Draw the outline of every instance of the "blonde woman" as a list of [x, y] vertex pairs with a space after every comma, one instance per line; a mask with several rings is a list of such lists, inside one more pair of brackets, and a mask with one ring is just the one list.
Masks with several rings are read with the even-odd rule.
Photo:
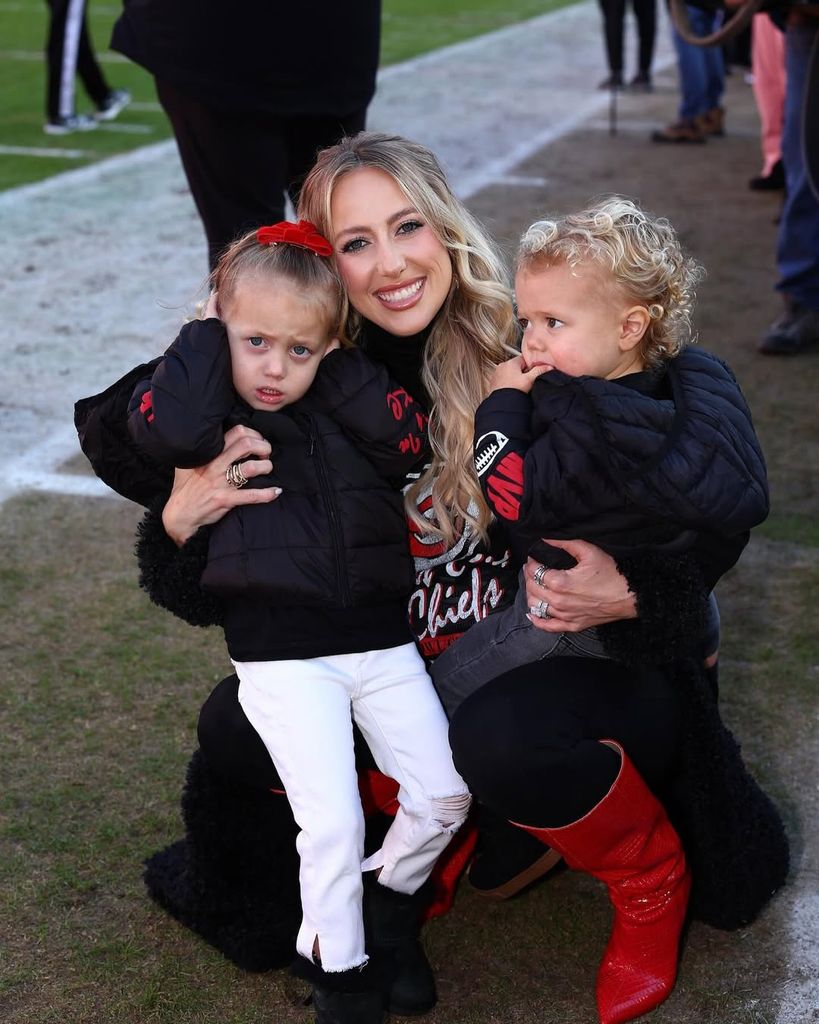
[[[428, 467], [408, 485], [409, 542], [418, 575], [408, 599], [409, 626], [423, 655], [431, 661], [476, 623], [515, 600], [519, 572], [504, 531], [484, 502], [472, 465], [473, 413], [489, 392], [492, 373], [516, 351], [519, 334], [503, 265], [485, 232], [454, 196], [435, 157], [422, 146], [396, 136], [364, 132], [322, 152], [302, 191], [299, 212], [331, 242], [348, 303], [347, 334], [429, 411], [432, 458]], [[281, 784], [265, 751], [237, 704], [237, 678], [228, 676], [212, 693], [199, 716], [200, 752], [192, 759], [184, 798], [187, 838], [149, 860], [146, 879], [153, 898], [241, 966], [256, 970], [286, 963], [299, 920], [297, 866], [290, 855], [293, 827]], [[219, 621], [221, 609], [199, 589], [209, 526], [238, 504], [276, 500], [274, 490], [264, 484], [273, 467], [270, 445], [251, 431], [237, 428], [226, 436], [224, 452], [208, 465], [169, 477], [123, 443], [126, 401], [145, 368], [138, 368], [100, 396], [78, 404], [77, 421], [84, 447], [99, 475], [117, 489], [149, 506], [137, 545], [143, 584], [154, 600], [199, 626]], [[528, 604], [548, 600], [551, 617], [540, 624], [543, 629], [569, 633], [612, 622], [619, 645], [674, 653], [698, 645], [707, 593], [698, 565], [687, 556], [665, 558], [661, 578], [635, 560], [620, 567], [634, 578], [629, 583], [611, 557], [590, 543], [565, 541], [577, 565], [533, 581], [538, 565], [530, 560], [525, 567]], [[420, 895], [380, 907], [364, 904], [371, 951], [384, 958], [385, 1005], [390, 1012], [423, 1013], [437, 1001], [433, 976], [418, 939]], [[501, 830], [506, 842], [494, 856], [485, 846], [469, 878], [483, 890], [509, 895], [555, 862], [535, 838], [509, 827]], [[629, 684], [633, 674], [610, 661], [599, 661], [608, 680]], [[230, 467], [236, 463], [257, 486], [238, 489], [230, 485]], [[656, 680], [639, 674], [641, 692]], [[510, 768], [517, 752], [507, 750]], [[670, 688], [659, 687], [661, 702]], [[674, 756], [666, 745], [662, 759]]]

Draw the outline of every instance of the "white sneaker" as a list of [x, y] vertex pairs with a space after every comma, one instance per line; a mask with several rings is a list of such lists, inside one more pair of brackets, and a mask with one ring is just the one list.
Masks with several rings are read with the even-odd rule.
[[81, 132], [93, 130], [97, 128], [97, 122], [94, 117], [84, 114], [75, 114], [60, 117], [45, 124], [43, 129], [46, 134], [55, 135], [64, 135], [76, 132]]
[[131, 103], [132, 99], [131, 93], [123, 89], [114, 89], [108, 93], [107, 97], [103, 101], [94, 116], [99, 121], [107, 121], [112, 120], [117, 117], [120, 112]]

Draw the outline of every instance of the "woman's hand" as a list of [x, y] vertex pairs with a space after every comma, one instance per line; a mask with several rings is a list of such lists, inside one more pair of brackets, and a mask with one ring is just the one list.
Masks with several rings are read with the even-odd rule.
[[615, 621], [637, 617], [635, 595], [629, 591], [625, 578], [618, 571], [613, 558], [594, 545], [580, 540], [565, 541], [545, 540], [544, 542], [564, 550], [577, 560], [577, 565], [568, 570], [548, 569], [541, 573], [542, 564], [529, 557], [525, 565], [527, 606], [531, 609], [543, 602], [547, 604], [546, 617], [539, 617], [530, 613], [529, 617], [535, 627], [548, 632], [573, 632]]
[[234, 462], [241, 462], [242, 474], [248, 479], [272, 472], [272, 463], [269, 458], [271, 446], [258, 432], [240, 425], [226, 431], [223, 452], [209, 463], [194, 469], [177, 469], [171, 494], [162, 513], [163, 524], [167, 534], [178, 546], [182, 546], [202, 526], [215, 523], [230, 509], [242, 505], [271, 502], [281, 494], [281, 488], [240, 489], [228, 483], [225, 473]]

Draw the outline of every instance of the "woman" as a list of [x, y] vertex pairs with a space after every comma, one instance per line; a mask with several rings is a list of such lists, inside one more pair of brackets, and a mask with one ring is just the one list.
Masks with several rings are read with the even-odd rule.
[[[484, 232], [452, 194], [437, 161], [425, 148], [396, 137], [365, 133], [322, 152], [303, 188], [298, 215], [313, 222], [332, 243], [349, 301], [348, 332], [407, 389], [428, 405], [433, 459], [406, 494], [418, 577], [409, 604], [410, 625], [425, 656], [433, 658], [475, 621], [514, 599], [518, 573], [497, 523], [492, 522], [470, 469], [474, 410], [484, 395], [489, 372], [513, 350], [518, 333], [503, 269]], [[528, 604], [548, 601], [550, 618], [539, 623], [543, 629], [574, 631], [597, 625], [617, 662], [556, 658], [546, 671], [538, 664], [504, 677], [512, 698], [504, 725], [507, 738], [520, 732], [517, 708], [531, 699], [530, 679], [543, 678], [542, 693], [572, 691], [572, 679], [589, 701], [605, 698], [596, 717], [581, 727], [602, 750], [602, 757], [554, 759], [561, 776], [523, 781], [526, 771], [544, 766], [530, 756], [536, 725], [547, 718], [539, 706], [519, 753], [515, 743], [491, 745], [492, 779], [484, 778], [470, 756], [471, 737], [483, 723], [479, 704], [469, 700], [451, 723], [457, 754], [472, 778], [468, 780], [500, 814], [536, 828], [553, 825], [539, 814], [539, 797], [566, 788], [579, 808], [603, 799], [614, 760], [623, 764], [622, 748], [651, 782], [677, 784], [677, 738], [684, 733], [673, 674], [625, 666], [640, 660], [650, 664], [678, 657], [694, 677], [701, 677], [700, 641], [707, 591], [702, 570], [690, 556], [665, 557], [647, 564], [637, 557], [619, 565], [589, 543], [563, 542], [576, 566], [544, 575], [531, 559], [526, 568]], [[153, 897], [244, 967], [271, 966], [278, 950], [289, 947], [297, 920], [295, 866], [283, 851], [273, 872], [269, 852], [274, 841], [282, 850], [293, 841], [286, 808], [266, 791], [280, 786], [261, 745], [237, 705], [235, 678], [219, 684], [201, 712], [199, 734], [204, 756], [192, 760], [184, 801], [188, 841], [148, 867]], [[146, 372], [140, 367], [102, 395], [79, 405], [78, 420], [83, 446], [100, 476], [117, 489], [150, 505], [138, 544], [143, 583], [154, 600], [199, 625], [218, 620], [218, 611], [197, 586], [207, 545], [207, 526], [240, 502], [274, 500], [269, 488], [234, 490], [225, 478], [230, 465], [241, 460], [245, 477], [261, 480], [271, 469], [269, 445], [246, 430], [230, 434], [223, 454], [203, 469], [177, 474], [172, 494], [153, 466], [121, 447], [129, 385]], [[421, 1013], [435, 1002], [431, 973], [416, 938], [417, 906], [406, 904], [370, 924], [393, 954], [387, 1005]], [[744, 821], [767, 817], [776, 837], [779, 821], [762, 794], [743, 805]], [[696, 706], [709, 737], [723, 738], [713, 698], [709, 693]], [[757, 794], [729, 743], [725, 765]], [[767, 895], [781, 880], [783, 857], [779, 846], [772, 874], [761, 882]], [[765, 900], [755, 896], [740, 913], [753, 916]], [[563, 717], [576, 719], [586, 708], [571, 706]], [[703, 799], [724, 791], [713, 785]], [[279, 914], [271, 931], [271, 907]]]

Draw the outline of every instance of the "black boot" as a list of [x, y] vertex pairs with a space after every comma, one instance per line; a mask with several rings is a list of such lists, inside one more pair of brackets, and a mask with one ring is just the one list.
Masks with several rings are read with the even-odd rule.
[[512, 825], [507, 819], [497, 814], [479, 802], [475, 807], [475, 818], [478, 830], [478, 836], [474, 859], [469, 869], [468, 876], [472, 888], [485, 897], [500, 900], [508, 899], [548, 873], [562, 861], [561, 855], [547, 846], [540, 844], [534, 837]]
[[402, 894], [379, 884], [373, 876], [366, 878], [364, 900], [364, 917], [368, 951], [382, 964], [386, 979], [386, 1007], [389, 1012], [401, 1016], [411, 1016], [423, 1014], [431, 1010], [438, 1001], [433, 972], [419, 939], [420, 913], [429, 896], [428, 885], [412, 895]]
[[376, 976], [374, 967], [370, 962], [363, 967], [337, 972], [326, 972], [317, 964], [299, 955], [290, 967], [295, 976], [308, 980], [311, 984], [311, 1001], [316, 1014], [315, 1024], [382, 1024], [384, 1019], [383, 978]]

